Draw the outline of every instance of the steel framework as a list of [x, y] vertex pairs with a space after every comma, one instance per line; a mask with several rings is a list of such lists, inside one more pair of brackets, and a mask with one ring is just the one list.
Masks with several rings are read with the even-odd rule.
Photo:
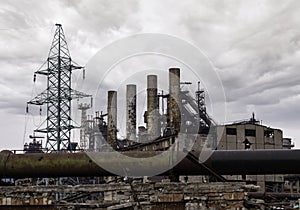
[[47, 104], [47, 117], [46, 121], [47, 123], [46, 128], [40, 129], [36, 129], [35, 132], [47, 133], [46, 150], [51, 151], [72, 150], [70, 139], [71, 130], [76, 127], [72, 125], [71, 112], [71, 100], [77, 98], [91, 97], [92, 96], [75, 90], [71, 89], [71, 76], [73, 70], [83, 69], [83, 67], [76, 65], [71, 59], [68, 47], [61, 24], [56, 24], [56, 29], [53, 41], [52, 42], [49, 54], [46, 62], [47, 66], [45, 70], [39, 70], [34, 73], [34, 82], [37, 74], [47, 76], [47, 89], [28, 102], [28, 104], [39, 105]]
[[207, 115], [205, 101], [205, 92], [204, 90], [200, 88], [200, 80], [198, 83], [198, 90], [196, 92], [196, 100], [198, 108], [199, 117], [200, 121], [200, 127], [202, 127], [202, 128], [207, 126], [208, 128], [210, 125], [211, 124], [204, 122], [206, 121], [202, 119], [208, 118], [206, 117]]

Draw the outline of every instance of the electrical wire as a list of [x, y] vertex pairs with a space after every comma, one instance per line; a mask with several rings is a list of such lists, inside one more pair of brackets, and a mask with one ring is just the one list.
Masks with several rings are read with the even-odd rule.
[[[23, 140], [23, 146], [25, 143], [26, 136], [27, 134], [27, 129], [30, 115], [31, 117], [32, 115], [32, 114], [28, 112], [28, 105], [27, 103], [26, 113], [25, 111], [24, 118], [24, 125]], [[36, 83], [34, 82], [32, 86], [30, 98], [32, 99], [34, 94], [35, 94], [36, 90]]]
[[[37, 124], [36, 120], [36, 116], [33, 113], [28, 111], [25, 115], [25, 120], [23, 140], [23, 143], [24, 145], [27, 132], [27, 130], [29, 121], [32, 121], [33, 125], [39, 129], [46, 121], [45, 119], [42, 123], [42, 115], [40, 110], [39, 122]], [[24, 28], [0, 28], [0, 30], [4, 31], [5, 30], [21, 30], [36, 29], [47, 28], [51, 28], [51, 32], [52, 34], [54, 30], [54, 24], [51, 24], [51, 27], [50, 26], [38, 27], [33, 26]], [[36, 72], [38, 72], [42, 70], [42, 67], [43, 69], [46, 63], [47, 65], [47, 60], [37, 69], [39, 70], [35, 71], [34, 78], [34, 83], [31, 92], [31, 99], [33, 98], [33, 94], [37, 95], [37, 87], [35, 82], [36, 80]], [[74, 83], [72, 81], [73, 85], [75, 83], [75, 90], [78, 86], [82, 86], [80, 82], [79, 78], [80, 77], [75, 74], [73, 74], [74, 76]], [[72, 109], [71, 111], [76, 120], [78, 115], [78, 110], [76, 110]], [[72, 120], [73, 123], [79, 127], [79, 125], [76, 121]], [[73, 140], [76, 136], [76, 134], [73, 130]], [[80, 66], [76, 63], [76, 62], [72, 61], [72, 64]]]

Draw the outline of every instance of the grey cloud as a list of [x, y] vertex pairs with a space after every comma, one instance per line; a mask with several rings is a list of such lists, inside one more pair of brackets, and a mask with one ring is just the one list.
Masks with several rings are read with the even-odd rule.
[[[251, 112], [255, 111], [260, 118], [269, 123], [286, 128], [294, 135], [300, 135], [293, 126], [299, 123], [299, 112], [300, 74], [298, 73], [300, 64], [299, 42], [300, 36], [299, 1], [280, 1], [276, 4], [271, 0], [238, 1], [234, 0], [224, 1], [217, 0], [207, 1], [190, 0], [184, 1], [144, 1], [130, 0], [116, 1], [92, 0], [86, 1], [82, 0], [24, 1], [13, 0], [1, 2], [0, 17], [0, 111], [6, 114], [1, 114], [17, 120], [24, 111], [24, 105], [32, 96], [32, 75], [46, 59], [54, 31], [54, 22], [62, 23], [73, 59], [81, 65], [87, 64], [97, 51], [114, 41], [132, 34], [146, 32], [155, 32], [173, 35], [188, 41], [202, 50], [214, 65], [221, 78], [227, 98], [228, 114], [228, 120], [236, 120], [250, 117]], [[103, 66], [90, 66], [86, 71], [86, 81], [81, 80], [81, 73], [74, 73], [74, 88], [91, 93], [98, 84], [98, 70]], [[42, 78], [37, 79], [35, 95], [43, 90], [46, 84]], [[99, 109], [105, 109], [105, 102], [98, 100]], [[126, 81], [126, 73], [122, 73], [122, 78], [116, 79], [116, 83], [120, 81]], [[102, 88], [112, 88], [111, 84], [106, 81]], [[157, 67], [166, 68], [165, 63], [157, 63]], [[124, 67], [124, 71], [136, 63], [132, 63]], [[144, 65], [151, 66], [152, 61]], [[278, 119], [283, 124], [278, 124]]]

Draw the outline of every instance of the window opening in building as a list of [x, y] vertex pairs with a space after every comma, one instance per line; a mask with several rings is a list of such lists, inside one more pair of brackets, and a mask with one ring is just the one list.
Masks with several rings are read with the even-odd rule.
[[236, 128], [226, 128], [226, 134], [229, 135], [237, 135], [237, 131]]
[[245, 129], [245, 136], [250, 136], [255, 137], [256, 135], [256, 130], [252, 129]]

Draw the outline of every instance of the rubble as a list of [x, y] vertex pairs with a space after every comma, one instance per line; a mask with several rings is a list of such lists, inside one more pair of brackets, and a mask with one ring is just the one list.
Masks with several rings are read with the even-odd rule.
[[[4, 186], [0, 187], [0, 208], [12, 206], [28, 206], [33, 207], [38, 206], [47, 207], [51, 206], [55, 209], [68, 209], [72, 208], [79, 209], [109, 209], [113, 210], [118, 209], [180, 209], [184, 210], [203, 209], [246, 209], [244, 203], [248, 200], [246, 191], [247, 187], [245, 183], [193, 183], [171, 182], [141, 183], [134, 182], [130, 184], [126, 183], [99, 184], [91, 185], [63, 186]], [[79, 197], [81, 196], [85, 198], [83, 203], [73, 203], [71, 198], [75, 196]], [[56, 197], [58, 193], [63, 197], [61, 200], [56, 201]]]

